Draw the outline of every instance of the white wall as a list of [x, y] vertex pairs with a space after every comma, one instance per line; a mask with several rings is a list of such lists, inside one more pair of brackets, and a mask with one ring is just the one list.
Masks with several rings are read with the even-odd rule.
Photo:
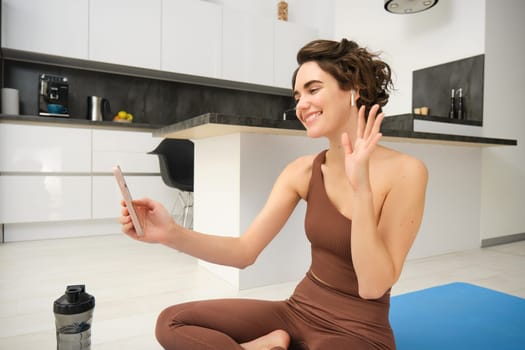
[[485, 0], [464, 0], [458, 1], [442, 0], [433, 8], [424, 12], [408, 15], [397, 15], [386, 12], [380, 0], [367, 1], [361, 0], [336, 0], [335, 29], [335, 39], [339, 40], [344, 37], [351, 39], [375, 51], [379, 51], [383, 53], [382, 57], [390, 64], [394, 72], [394, 81], [396, 89], [384, 111], [389, 115], [408, 113], [411, 109], [412, 83], [412, 71], [423, 68], [463, 58], [484, 53], [484, 30]]
[[[505, 236], [525, 232], [525, 156], [522, 144], [525, 136], [525, 119], [522, 115], [520, 100], [525, 94], [525, 69], [522, 64], [525, 60], [525, 25], [522, 18], [525, 13], [525, 2], [521, 0], [500, 1], [496, 0], [442, 0], [433, 8], [425, 12], [409, 15], [396, 15], [385, 12], [382, 1], [336, 0], [335, 39], [346, 37], [354, 40], [376, 51], [381, 51], [394, 70], [397, 89], [385, 110], [389, 114], [410, 113], [412, 89], [412, 71], [419, 69], [479, 54], [485, 54], [484, 123], [480, 133], [485, 136], [518, 139], [518, 147], [492, 147], [481, 150], [482, 158], [480, 194], [480, 239]], [[438, 214], [446, 217], [447, 213], [436, 213], [426, 210], [424, 222], [433, 222]], [[434, 155], [430, 162], [439, 162], [439, 155]], [[474, 168], [478, 160], [475, 156], [470, 161]], [[439, 227], [432, 234], [439, 235]], [[458, 196], [466, 195], [461, 191]], [[456, 177], [463, 175], [454, 173]]]
[[523, 98], [525, 94], [525, 41], [524, 37], [525, 25], [523, 18], [525, 14], [525, 0], [487, 0], [486, 15], [484, 109], [484, 122], [483, 131], [486, 136], [491, 136], [518, 139], [518, 147], [503, 147], [484, 150], [482, 161], [483, 166], [481, 220], [481, 238], [483, 239], [525, 232], [525, 118], [523, 114]]

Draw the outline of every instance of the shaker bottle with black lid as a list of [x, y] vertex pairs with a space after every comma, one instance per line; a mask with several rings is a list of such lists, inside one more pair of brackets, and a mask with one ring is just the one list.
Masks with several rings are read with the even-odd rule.
[[65, 294], [58, 299], [54, 301], [54, 309], [56, 328], [57, 346], [57, 350], [89, 350], [91, 345], [91, 325], [95, 303], [95, 298], [91, 295], [85, 292], [85, 285], [71, 285], [66, 288]]

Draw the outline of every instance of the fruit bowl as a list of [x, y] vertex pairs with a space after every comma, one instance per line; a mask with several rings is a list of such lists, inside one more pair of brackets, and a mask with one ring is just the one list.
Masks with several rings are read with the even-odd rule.
[[134, 119], [132, 114], [127, 112], [123, 110], [121, 110], [113, 117], [113, 121], [118, 122], [129, 123], [133, 121], [133, 119]]

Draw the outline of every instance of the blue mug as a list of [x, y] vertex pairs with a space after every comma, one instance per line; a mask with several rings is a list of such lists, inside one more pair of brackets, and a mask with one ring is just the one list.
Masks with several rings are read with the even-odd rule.
[[66, 108], [64, 106], [57, 104], [48, 104], [47, 108], [49, 113], [58, 114], [62, 114], [67, 112]]

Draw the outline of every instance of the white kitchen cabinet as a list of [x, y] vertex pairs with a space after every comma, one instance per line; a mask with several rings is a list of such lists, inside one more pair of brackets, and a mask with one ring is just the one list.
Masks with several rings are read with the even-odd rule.
[[271, 86], [273, 85], [274, 55], [274, 38], [273, 19], [262, 18], [245, 12], [241, 12], [228, 7], [223, 7], [223, 29], [222, 58], [222, 78], [224, 79]]
[[151, 132], [104, 130], [95, 129], [92, 131], [93, 143], [93, 159], [92, 168], [94, 173], [111, 173], [114, 166], [119, 164], [125, 174], [130, 173], [159, 173], [159, 166], [158, 157], [147, 153], [151, 151], [159, 144], [162, 139], [152, 137]]
[[220, 77], [221, 62], [222, 24], [222, 6], [213, 3], [197, 0], [162, 0], [162, 34], [161, 57], [161, 69], [167, 71], [216, 78]]
[[146, 154], [155, 148], [162, 139], [152, 137], [151, 131], [114, 130], [85, 127], [68, 127], [28, 124], [0, 123], [0, 223], [11, 224], [107, 219], [119, 216], [121, 195], [111, 169], [117, 164], [121, 165], [133, 194], [136, 198], [148, 196], [158, 200], [170, 209], [177, 198], [177, 190], [170, 188], [163, 183], [159, 171], [158, 156]]
[[[93, 176], [93, 197], [92, 206], [93, 219], [115, 218], [119, 216], [121, 211], [120, 203], [122, 196], [115, 180], [113, 176]], [[164, 184], [160, 176], [137, 176], [129, 175], [125, 178], [133, 198], [136, 199], [148, 197], [160, 202], [170, 211], [177, 198], [177, 190]]]
[[88, 6], [89, 0], [45, 0], [2, 0], [2, 46], [8, 48], [75, 58], [88, 59]]
[[316, 30], [294, 23], [280, 21], [209, 1], [193, 0], [2, 0], [2, 47], [116, 64], [254, 84], [289, 88], [291, 75], [296, 65], [294, 56], [300, 47], [317, 36]]
[[77, 173], [91, 172], [91, 130], [86, 129], [52, 126], [47, 126], [24, 124], [12, 124], [2, 123], [0, 127], [0, 172], [21, 172], [44, 173], [56, 172]]
[[145, 68], [160, 69], [161, 16], [161, 0], [89, 0], [89, 59], [98, 61]]
[[291, 88], [291, 82], [293, 73], [297, 67], [296, 55], [299, 49], [309, 42], [317, 38], [317, 32], [314, 28], [309, 28], [299, 24], [281, 21], [274, 21], [274, 50], [275, 54], [274, 69], [274, 85], [280, 87], [287, 88]]
[[82, 220], [91, 218], [91, 176], [64, 176], [26, 175], [5, 175], [0, 177], [0, 224], [54, 221]]
[[91, 152], [91, 130], [86, 129], [25, 124], [14, 124], [2, 123], [0, 127], [0, 183], [0, 223], [14, 223], [87, 219], [91, 217]]

